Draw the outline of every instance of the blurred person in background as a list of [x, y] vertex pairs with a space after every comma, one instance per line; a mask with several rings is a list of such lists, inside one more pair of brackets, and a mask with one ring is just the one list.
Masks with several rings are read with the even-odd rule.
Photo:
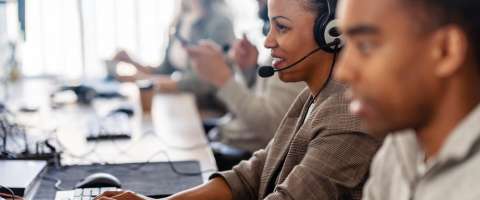
[[[200, 80], [196, 73], [191, 68], [191, 64], [190, 59], [184, 48], [185, 46], [192, 45], [203, 39], [209, 39], [223, 46], [231, 44], [234, 40], [233, 24], [229, 15], [230, 11], [223, 0], [181, 0], [179, 12], [172, 22], [170, 35], [163, 62], [158, 67], [146, 66], [134, 59], [125, 51], [120, 51], [114, 56], [113, 60], [119, 62], [125, 62], [131, 64], [137, 69], [137, 73], [132, 77], [123, 77], [131, 80], [144, 79], [149, 79], [153, 80], [156, 87], [160, 92], [189, 92], [195, 94], [199, 106], [203, 109], [223, 110], [223, 105], [219, 102], [215, 96], [215, 90], [213, 86], [207, 82]], [[180, 72], [175, 76], [171, 76], [174, 72]]]
[[[209, 132], [209, 136], [219, 170], [226, 170], [230, 169], [244, 159], [248, 159], [253, 152], [265, 147], [273, 136], [281, 120], [296, 97], [306, 86], [304, 82], [292, 83], [286, 83], [280, 80], [277, 75], [270, 78], [262, 78], [256, 75], [259, 51], [244, 35], [242, 39], [235, 42], [232, 49], [229, 53], [235, 67], [230, 67], [224, 56], [219, 45], [211, 41], [205, 42], [209, 44], [196, 46], [189, 48], [194, 68], [197, 70], [198, 76], [209, 82], [217, 88], [217, 97], [225, 103], [230, 113], [230, 118], [225, 120]], [[269, 24], [266, 0], [257, 0], [259, 8], [258, 14], [264, 24]], [[243, 80], [248, 80], [243, 82], [236, 79], [234, 73], [235, 68], [239, 69], [241, 75], [245, 75]], [[253, 73], [253, 86], [248, 87], [247, 83]], [[268, 59], [264, 64], [269, 65], [272, 60]]]
[[480, 161], [480, 17], [480, 0], [342, 0], [339, 7], [340, 28], [345, 35], [347, 43], [336, 71], [336, 78], [350, 86], [349, 98], [351, 112], [361, 117], [370, 133], [387, 138], [373, 161], [370, 177], [365, 187], [363, 200], [449, 200], [453, 199], [472, 200], [480, 199], [480, 175], [479, 171]]

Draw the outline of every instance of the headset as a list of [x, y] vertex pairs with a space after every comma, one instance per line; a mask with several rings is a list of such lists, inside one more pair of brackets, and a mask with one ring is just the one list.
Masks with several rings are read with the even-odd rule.
[[[258, 73], [261, 77], [265, 78], [273, 76], [274, 73], [288, 69], [295, 66], [309, 57], [313, 54], [320, 50], [336, 55], [341, 49], [344, 45], [344, 40], [341, 34], [338, 29], [338, 21], [335, 17], [335, 6], [332, 2], [332, 0], [325, 0], [327, 7], [327, 14], [320, 14], [315, 20], [313, 31], [315, 42], [317, 43], [318, 47], [307, 54], [302, 58], [290, 65], [286, 67], [280, 69], [276, 69], [271, 66], [263, 66], [258, 69]], [[319, 12], [322, 13], [321, 9]]]
[[314, 36], [316, 42], [323, 51], [330, 53], [338, 53], [344, 45], [344, 41], [342, 35], [338, 29], [338, 19], [335, 19], [335, 12], [334, 10], [336, 5], [333, 5], [332, 0], [325, 0], [327, 4], [328, 11], [326, 15], [320, 15], [316, 18], [313, 30]]

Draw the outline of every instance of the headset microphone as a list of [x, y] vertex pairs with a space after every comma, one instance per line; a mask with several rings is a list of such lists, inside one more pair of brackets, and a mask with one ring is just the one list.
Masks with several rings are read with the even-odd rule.
[[267, 78], [273, 76], [275, 72], [275, 69], [271, 66], [261, 66], [258, 70], [258, 75], [263, 78]]
[[[310, 52], [305, 56], [300, 59], [294, 63], [283, 68], [277, 69], [271, 66], [261, 66], [257, 71], [259, 76], [263, 78], [267, 78], [273, 76], [275, 72], [286, 70], [295, 66], [303, 61], [309, 57], [313, 54], [320, 50], [325, 49], [321, 47], [315, 49]], [[328, 45], [329, 46], [337, 46], [340, 44], [340, 40], [335, 40], [335, 41]]]
[[280, 69], [276, 69], [271, 66], [262, 66], [258, 69], [258, 73], [260, 77], [267, 78], [273, 76], [274, 73], [277, 72], [285, 70], [295, 66], [296, 65], [300, 63], [316, 52], [320, 50], [321, 50], [321, 48], [317, 48], [315, 49], [307, 54], [307, 55], [303, 57], [294, 63], [290, 65]]

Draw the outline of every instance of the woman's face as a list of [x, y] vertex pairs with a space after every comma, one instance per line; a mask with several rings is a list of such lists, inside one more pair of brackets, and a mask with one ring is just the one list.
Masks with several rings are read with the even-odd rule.
[[[318, 47], [314, 39], [313, 31], [313, 27], [316, 15], [304, 5], [304, 0], [268, 0], [269, 17], [271, 24], [270, 30], [265, 41], [265, 47], [271, 49], [271, 55], [273, 59], [272, 66], [277, 69], [286, 67], [296, 62]], [[289, 82], [307, 81], [312, 75], [317, 74], [321, 60], [321, 54], [326, 54], [319, 51], [290, 69], [279, 72], [279, 76], [282, 81]]]

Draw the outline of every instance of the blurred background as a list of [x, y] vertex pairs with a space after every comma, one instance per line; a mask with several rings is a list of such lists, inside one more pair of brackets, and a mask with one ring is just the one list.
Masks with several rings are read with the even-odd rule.
[[[0, 0], [0, 42], [1, 70], [9, 70], [0, 75], [15, 76], [8, 78], [27, 77], [60, 77], [68, 79], [97, 78], [105, 76], [106, 72], [103, 61], [110, 58], [120, 49], [127, 50], [132, 56], [148, 65], [156, 65], [162, 61], [167, 43], [170, 24], [180, 6], [178, 0], [31, 0]], [[257, 16], [258, 5], [255, 1], [226, 0], [226, 4], [230, 8], [236, 37], [240, 38], [243, 33], [247, 33], [250, 40], [255, 44], [261, 44], [261, 31], [262, 23]]]

